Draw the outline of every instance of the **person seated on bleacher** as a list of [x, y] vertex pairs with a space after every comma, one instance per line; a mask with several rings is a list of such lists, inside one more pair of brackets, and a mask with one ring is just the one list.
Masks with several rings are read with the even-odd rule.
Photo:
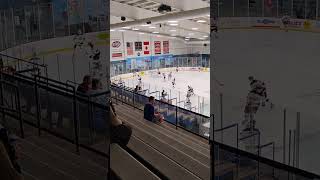
[[9, 137], [7, 130], [0, 125], [0, 174], [1, 180], [22, 180], [24, 179], [22, 175], [21, 174], [22, 172], [20, 167], [18, 163], [17, 162], [18, 157], [17, 156], [17, 150], [14, 144], [10, 141], [13, 139]]
[[88, 92], [91, 88], [92, 83], [92, 79], [90, 75], [86, 75], [85, 77], [84, 75], [83, 82], [78, 86], [77, 91], [78, 92], [85, 94], [88, 93]]
[[155, 98], [152, 96], [149, 97], [149, 102], [145, 104], [144, 109], [144, 119], [145, 119], [152, 122], [158, 123], [162, 123], [164, 120], [163, 116], [158, 112], [155, 112], [155, 108], [154, 106], [155, 102]]
[[111, 114], [111, 126], [112, 124], [111, 133], [111, 143], [116, 143], [120, 145], [121, 146], [126, 146], [128, 143], [131, 137], [132, 132], [132, 128], [119, 119], [116, 113], [115, 107], [113, 105], [111, 101], [110, 100]]

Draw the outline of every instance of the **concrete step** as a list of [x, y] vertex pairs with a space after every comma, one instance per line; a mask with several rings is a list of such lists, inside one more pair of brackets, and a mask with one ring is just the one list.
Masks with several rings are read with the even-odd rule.
[[[168, 134], [172, 135], [174, 137], [178, 140], [178, 139], [182, 141], [181, 142], [185, 143], [191, 146], [201, 152], [205, 153], [209, 153], [209, 148], [208, 141], [205, 139], [201, 137], [199, 137], [180, 128], [176, 129], [172, 124], [165, 122], [161, 124], [163, 125], [162, 126], [161, 129]], [[119, 101], [118, 105], [115, 106], [120, 108], [117, 109], [119, 109], [128, 111], [132, 114], [142, 118], [143, 120], [143, 111], [136, 109], [125, 104], [121, 104]]]
[[22, 172], [24, 179], [25, 180], [40, 180], [29, 173], [25, 171], [23, 171], [23, 174]]
[[45, 149], [34, 144], [26, 140], [21, 140], [22, 151], [26, 154], [32, 157], [33, 159], [44, 162], [49, 166], [64, 172], [74, 177], [79, 180], [103, 180], [107, 178], [104, 176], [100, 176], [92, 172], [88, 171], [88, 170], [85, 166], [83, 167], [78, 164], [71, 162], [66, 161], [63, 157], [61, 157], [58, 155], [50, 152]]
[[111, 147], [111, 167], [114, 172], [123, 180], [139, 179], [150, 180], [160, 180], [160, 178], [158, 177], [135, 159], [117, 144], [112, 144]]
[[125, 114], [127, 113], [120, 113], [118, 112], [119, 117], [123, 118], [121, 119], [126, 119], [128, 123], [129, 122], [132, 123], [140, 127], [147, 132], [152, 135], [163, 140], [168, 144], [173, 147], [178, 151], [180, 151], [190, 156], [200, 162], [206, 165], [210, 165], [210, 160], [209, 153], [207, 154], [202, 153], [187, 145], [177, 140], [165, 132], [164, 132], [160, 129], [161, 125], [158, 125], [154, 123], [147, 121], [141, 118], [139, 119], [135, 119], [137, 118], [132, 116]]
[[21, 157], [20, 158], [20, 164], [23, 170], [34, 177], [35, 177], [39, 180], [76, 180], [76, 178], [70, 175], [63, 171], [51, 167], [47, 164], [41, 161], [38, 161], [34, 159], [28, 155], [23, 153]]
[[48, 141], [40, 136], [41, 137], [37, 137], [33, 136], [26, 139], [39, 147], [43, 148], [47, 151], [58, 156], [62, 158], [66, 161], [71, 162], [75, 164], [85, 168], [89, 171], [100, 176], [102, 176], [106, 177], [107, 175], [107, 169], [101, 166], [90, 160], [84, 158], [74, 153], [69, 152], [58, 146]]
[[209, 167], [209, 166], [199, 161], [194, 158], [183, 152], [178, 150], [165, 141], [167, 140], [166, 139], [162, 139], [158, 137], [156, 137], [153, 133], [149, 131], [149, 132], [143, 128], [133, 123], [129, 122], [127, 122], [133, 129], [133, 135], [140, 138], [140, 139], [146, 143], [147, 143], [155, 149], [159, 150], [159, 151], [180, 164], [184, 167], [203, 179], [209, 179], [210, 174]]

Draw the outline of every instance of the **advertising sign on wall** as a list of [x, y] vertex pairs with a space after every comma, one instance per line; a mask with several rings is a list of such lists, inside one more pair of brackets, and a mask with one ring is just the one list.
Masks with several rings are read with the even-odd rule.
[[131, 42], [127, 42], [127, 54], [128, 56], [132, 56], [133, 54], [133, 43]]
[[163, 54], [169, 54], [169, 41], [163, 41]]
[[161, 54], [161, 41], [155, 41], [154, 44], [155, 51], [154, 49], [155, 53], [156, 54]]
[[150, 47], [150, 42], [149, 41], [145, 41], [143, 44], [143, 47], [144, 55], [149, 55], [150, 54], [149, 45]]
[[135, 42], [135, 51], [142, 51], [142, 42]]
[[115, 39], [111, 41], [111, 48], [112, 58], [115, 59], [122, 59], [123, 55], [122, 51], [123, 49], [122, 43], [121, 43], [120, 39]]

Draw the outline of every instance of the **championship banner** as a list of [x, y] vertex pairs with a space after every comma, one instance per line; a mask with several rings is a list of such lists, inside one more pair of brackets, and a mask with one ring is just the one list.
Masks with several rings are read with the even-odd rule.
[[135, 42], [135, 51], [142, 51], [142, 42]]
[[144, 55], [149, 55], [150, 53], [150, 48], [149, 50], [150, 42], [148, 41], [144, 42], [143, 45]]
[[161, 54], [161, 41], [156, 41], [154, 42], [155, 54]]
[[122, 59], [123, 55], [122, 51], [123, 49], [122, 43], [121, 43], [120, 39], [113, 39], [115, 40], [111, 40], [111, 48], [112, 58], [115, 59]]
[[163, 41], [163, 54], [169, 54], [169, 41]]
[[131, 42], [127, 42], [127, 54], [128, 56], [132, 56], [133, 54], [133, 43]]

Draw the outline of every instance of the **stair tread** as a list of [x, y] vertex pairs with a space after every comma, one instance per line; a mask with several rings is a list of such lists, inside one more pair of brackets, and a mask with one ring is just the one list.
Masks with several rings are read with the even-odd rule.
[[76, 178], [64, 172], [51, 167], [43, 162], [39, 161], [38, 161], [23, 153], [22, 152], [22, 156], [20, 158], [20, 163], [22, 167], [22, 169], [40, 180], [58, 180], [56, 179], [63, 180], [76, 180]]
[[156, 137], [152, 134], [147, 132], [141, 128], [130, 122], [126, 122], [133, 128], [133, 134], [141, 139], [145, 142], [153, 146], [153, 147], [161, 152], [170, 158], [178, 162], [183, 166], [199, 176], [200, 177], [204, 179], [209, 179], [210, 172], [209, 169], [209, 165], [206, 165], [188, 155], [183, 152], [178, 150], [167, 143], [161, 139]]
[[[159, 180], [159, 178], [136, 160], [129, 154], [119, 146], [116, 144], [112, 144], [111, 149], [111, 167], [114, 171], [121, 179], [125, 180], [136, 179], [141, 179], [143, 176], [143, 179], [148, 180]], [[125, 162], [123, 163], [117, 163], [119, 162]]]
[[44, 162], [50, 166], [65, 172], [75, 177], [80, 180], [82, 179], [85, 180], [89, 179], [94, 180], [100, 180], [104, 178], [100, 176], [89, 171], [88, 171], [86, 167], [82, 167], [72, 162], [68, 162], [63, 158], [59, 156], [49, 152], [44, 149], [33, 144], [32, 143], [25, 140], [22, 140], [22, 149], [25, 154], [27, 154], [37, 160], [40, 161]]
[[207, 165], [209, 165], [210, 161], [209, 152], [207, 152], [207, 154], [200, 152], [196, 150], [191, 146], [189, 146], [186, 144], [181, 143], [180, 141], [174, 138], [167, 133], [163, 132], [158, 129], [162, 126], [151, 122], [139, 120], [135, 120], [135, 118], [129, 118], [131, 117], [122, 113], [118, 113], [119, 116], [127, 121], [130, 121], [130, 123], [133, 123], [144, 129], [146, 131], [153, 134], [155, 136], [162, 139], [165, 139], [167, 143], [179, 150], [187, 154], [201, 162]]
[[91, 161], [73, 153], [69, 152], [58, 146], [52, 143], [47, 141], [43, 138], [39, 137], [33, 137], [28, 137], [27, 140], [30, 141], [36, 145], [44, 148], [48, 151], [57, 155], [61, 157], [66, 161], [71, 162], [86, 168], [87, 170], [92, 172], [100, 176], [106, 176], [107, 174], [107, 169], [104, 168]]

